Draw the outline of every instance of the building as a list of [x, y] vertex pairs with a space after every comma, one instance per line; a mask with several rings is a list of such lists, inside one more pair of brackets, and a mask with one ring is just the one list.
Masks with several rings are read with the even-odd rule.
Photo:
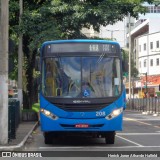
[[148, 13], [144, 15], [140, 15], [138, 20], [135, 22], [134, 29], [132, 29], [131, 34], [131, 46], [132, 58], [134, 59], [134, 63], [139, 72], [139, 80], [136, 80], [135, 85], [136, 83], [135, 88], [139, 88], [139, 92], [137, 94], [142, 96], [142, 92], [145, 93], [147, 92], [146, 96], [150, 97], [151, 96], [155, 96], [156, 94], [160, 94], [159, 86], [160, 84], [160, 25], [157, 24], [160, 24], [160, 6], [149, 5], [146, 3], [144, 4], [148, 9]]
[[[160, 31], [158, 32], [152, 33], [143, 35], [136, 38], [135, 37], [136, 57], [136, 65], [139, 71], [140, 80], [141, 82], [141, 86], [143, 87], [147, 85], [148, 89], [148, 93], [150, 91], [151, 93], [148, 94], [153, 97], [158, 91], [159, 93], [160, 77]], [[150, 90], [151, 90], [153, 91], [151, 92]], [[156, 23], [151, 23], [154, 24]], [[146, 76], [147, 74], [147, 78]], [[138, 87], [137, 85], [136, 87]]]

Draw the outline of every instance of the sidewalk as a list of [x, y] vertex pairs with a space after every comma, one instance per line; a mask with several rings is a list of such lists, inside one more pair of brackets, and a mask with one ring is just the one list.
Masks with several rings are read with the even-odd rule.
[[5, 145], [0, 145], [0, 151], [7, 151], [20, 150], [24, 145], [30, 135], [33, 131], [38, 125], [38, 122], [34, 121], [32, 122], [22, 122], [20, 123], [18, 128], [16, 132], [16, 139], [13, 139], [9, 140], [9, 143]]

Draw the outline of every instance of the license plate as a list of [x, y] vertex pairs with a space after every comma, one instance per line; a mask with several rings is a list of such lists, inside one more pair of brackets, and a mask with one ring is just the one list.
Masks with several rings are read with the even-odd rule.
[[76, 123], [75, 128], [88, 128], [90, 126], [87, 124], [77, 124]]

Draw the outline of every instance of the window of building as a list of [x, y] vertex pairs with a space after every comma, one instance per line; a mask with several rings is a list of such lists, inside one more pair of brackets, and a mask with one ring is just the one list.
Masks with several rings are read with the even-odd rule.
[[[130, 23], [131, 26], [134, 26], [134, 23]], [[127, 28], [129, 28], [129, 23], [127, 23]]]
[[150, 49], [153, 49], [153, 42], [150, 42]]
[[150, 62], [150, 66], [153, 66], [153, 59], [151, 59]]
[[146, 7], [146, 13], [150, 13], [150, 7], [148, 7], [150, 6]]
[[141, 52], [141, 45], [139, 45], [139, 52]]
[[146, 67], [146, 58], [144, 61], [144, 67]]
[[157, 58], [156, 61], [156, 65], [159, 66], [159, 58]]
[[150, 6], [150, 13], [154, 13], [154, 6]]
[[147, 9], [147, 13], [160, 13], [160, 6], [150, 6], [146, 7]]
[[146, 43], [144, 43], [144, 50], [146, 50]]
[[159, 48], [159, 41], [156, 41], [156, 48]]
[[154, 13], [160, 13], [160, 6], [155, 6], [154, 11]]
[[139, 61], [139, 68], [141, 68], [141, 61]]
[[160, 13], [160, 6], [157, 6], [157, 13]]

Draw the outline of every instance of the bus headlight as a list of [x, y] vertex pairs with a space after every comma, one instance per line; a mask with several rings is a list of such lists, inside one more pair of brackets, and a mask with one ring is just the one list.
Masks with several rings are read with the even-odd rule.
[[114, 118], [121, 114], [123, 111], [123, 107], [118, 109], [113, 110], [113, 112], [107, 116], [105, 118], [109, 120]]
[[57, 120], [58, 118], [56, 115], [47, 110], [43, 109], [41, 109], [41, 112], [48, 117], [52, 118], [53, 120]]

